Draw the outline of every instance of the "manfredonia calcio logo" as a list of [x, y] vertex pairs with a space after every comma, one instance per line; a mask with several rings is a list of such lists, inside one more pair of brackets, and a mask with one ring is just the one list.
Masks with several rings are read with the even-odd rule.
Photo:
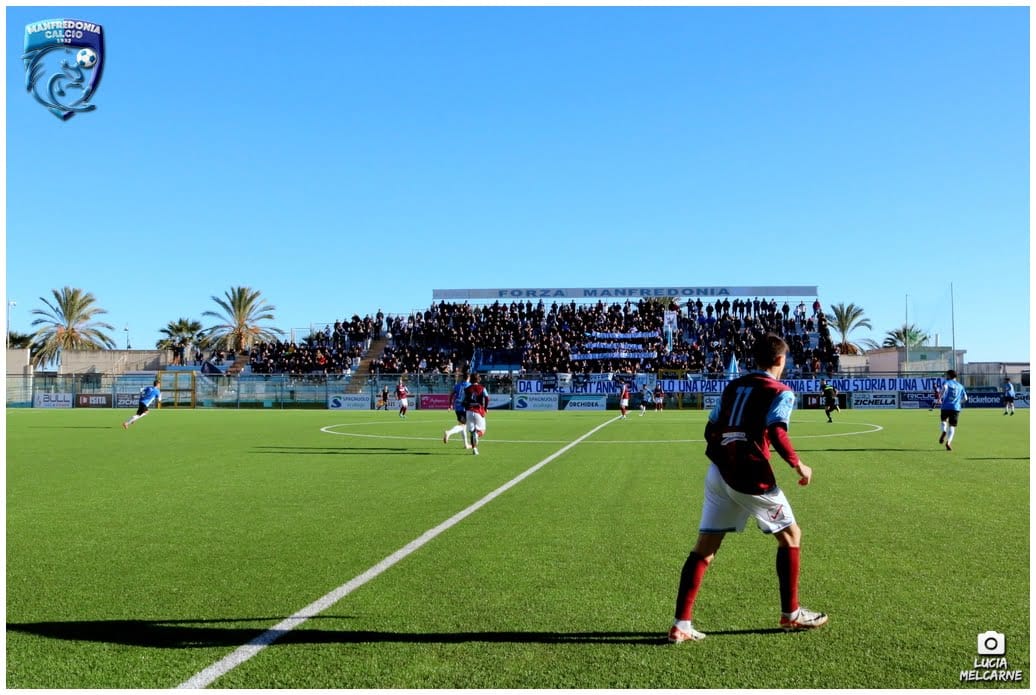
[[35, 99], [57, 117], [65, 121], [76, 114], [93, 110], [97, 107], [89, 102], [96, 92], [101, 76], [104, 59], [102, 26], [88, 21], [76, 19], [48, 19], [26, 25], [23, 60], [26, 73], [26, 89]]

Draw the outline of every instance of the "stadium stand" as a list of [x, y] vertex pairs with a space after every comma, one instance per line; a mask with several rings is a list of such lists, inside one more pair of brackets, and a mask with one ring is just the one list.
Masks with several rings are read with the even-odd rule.
[[[479, 371], [550, 374], [639, 373], [668, 369], [722, 376], [733, 358], [740, 370], [752, 369], [750, 350], [757, 336], [770, 331], [783, 335], [790, 345], [789, 377], [836, 373], [839, 359], [818, 301], [809, 315], [802, 301], [794, 311], [786, 300], [780, 307], [775, 299], [720, 299], [706, 304], [699, 299], [668, 304], [655, 300], [592, 303], [512, 301], [476, 305], [441, 301], [422, 311], [387, 317], [384, 329], [390, 336], [379, 355], [368, 356], [373, 336], [381, 337], [382, 326], [368, 315], [318, 331], [301, 343], [279, 342], [259, 344], [250, 354], [250, 372], [256, 374], [356, 374], [362, 360], [369, 363], [369, 374], [452, 374], [467, 366]], [[666, 331], [663, 314], [668, 310], [676, 313], [676, 330]]]

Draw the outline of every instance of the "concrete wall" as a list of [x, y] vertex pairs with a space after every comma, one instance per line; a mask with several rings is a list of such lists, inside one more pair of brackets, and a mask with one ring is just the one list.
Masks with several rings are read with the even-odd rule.
[[839, 355], [839, 373], [859, 374], [868, 372], [869, 362], [868, 357], [865, 355]]
[[[926, 346], [911, 349], [909, 362], [903, 361], [906, 356], [904, 348], [884, 348], [866, 351], [870, 373], [901, 373], [905, 374], [918, 373], [935, 373], [944, 372], [951, 367], [951, 359], [953, 352], [952, 348]], [[964, 356], [967, 350], [957, 350], [956, 368], [960, 372], [964, 370]], [[933, 358], [924, 360], [917, 359], [923, 354]]]
[[83, 350], [79, 351], [63, 351], [58, 374], [82, 374], [86, 373], [117, 374], [136, 371], [156, 371], [168, 367], [172, 358], [172, 352], [163, 350]]
[[30, 350], [27, 348], [8, 348], [6, 351], [6, 374], [27, 376], [33, 373], [30, 361]]

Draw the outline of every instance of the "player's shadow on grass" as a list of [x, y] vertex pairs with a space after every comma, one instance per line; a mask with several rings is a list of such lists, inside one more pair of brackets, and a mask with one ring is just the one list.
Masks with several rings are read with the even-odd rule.
[[374, 453], [385, 454], [429, 455], [433, 452], [421, 451], [403, 447], [367, 447], [361, 448], [327, 447], [264, 446], [252, 449], [252, 453], [259, 454], [321, 455], [362, 455]]
[[[235, 647], [246, 644], [267, 632], [269, 628], [237, 627], [233, 623], [262, 623], [267, 625], [279, 623], [284, 618], [249, 618], [245, 619], [191, 620], [124, 620], [54, 621], [23, 623], [7, 623], [7, 631], [61, 640], [119, 644], [138, 647], [183, 649], [190, 648]], [[353, 644], [376, 643], [449, 644], [470, 642], [551, 644], [588, 643], [636, 645], [653, 645], [668, 644], [664, 629], [647, 632], [606, 631], [570, 632], [546, 631], [512, 631], [430, 632], [418, 633], [366, 630], [330, 630], [302, 627], [285, 633], [272, 644]], [[780, 633], [778, 628], [712, 631], [709, 636]], [[306, 621], [338, 619], [342, 616], [317, 616]]]
[[915, 452], [920, 451], [935, 450], [936, 447], [895, 448], [838, 448], [834, 447], [826, 448], [808, 448], [796, 447], [796, 451], [803, 452], [849, 453], [858, 452]]
[[72, 426], [50, 425], [31, 425], [27, 428], [34, 429], [96, 429], [103, 430], [118, 429], [120, 424], [115, 424], [113, 425], [91, 426]]
[[961, 457], [973, 461], [1008, 461], [1012, 460], [1025, 461], [1029, 461], [1031, 457], [1025, 456], [1020, 457]]

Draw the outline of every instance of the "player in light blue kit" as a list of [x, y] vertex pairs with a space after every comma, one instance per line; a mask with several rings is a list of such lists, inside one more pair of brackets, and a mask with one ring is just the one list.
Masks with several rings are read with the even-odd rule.
[[1014, 403], [1016, 395], [1014, 386], [1011, 382], [1009, 377], [1005, 377], [1002, 389], [1002, 395], [1004, 406], [1004, 416], [1009, 415], [1013, 416], [1015, 413], [1015, 407]]
[[965, 389], [956, 379], [957, 373], [953, 369], [946, 371], [946, 380], [943, 384], [941, 392], [941, 434], [938, 443], [944, 443], [947, 451], [952, 450], [951, 443], [953, 439], [958, 422], [959, 415], [963, 405], [968, 399]]
[[136, 421], [148, 414], [149, 408], [157, 402], [159, 409], [161, 406], [161, 392], [159, 388], [159, 381], [155, 380], [152, 386], [148, 386], [142, 389], [136, 414], [126, 421], [121, 424], [125, 430]]
[[469, 441], [466, 425], [466, 411], [463, 403], [464, 399], [465, 390], [471, 385], [465, 372], [461, 377], [461, 381], [456, 384], [453, 388], [451, 398], [453, 407], [458, 424], [443, 432], [443, 444], [447, 443], [452, 435], [458, 433], [462, 433], [466, 450], [473, 448]]

